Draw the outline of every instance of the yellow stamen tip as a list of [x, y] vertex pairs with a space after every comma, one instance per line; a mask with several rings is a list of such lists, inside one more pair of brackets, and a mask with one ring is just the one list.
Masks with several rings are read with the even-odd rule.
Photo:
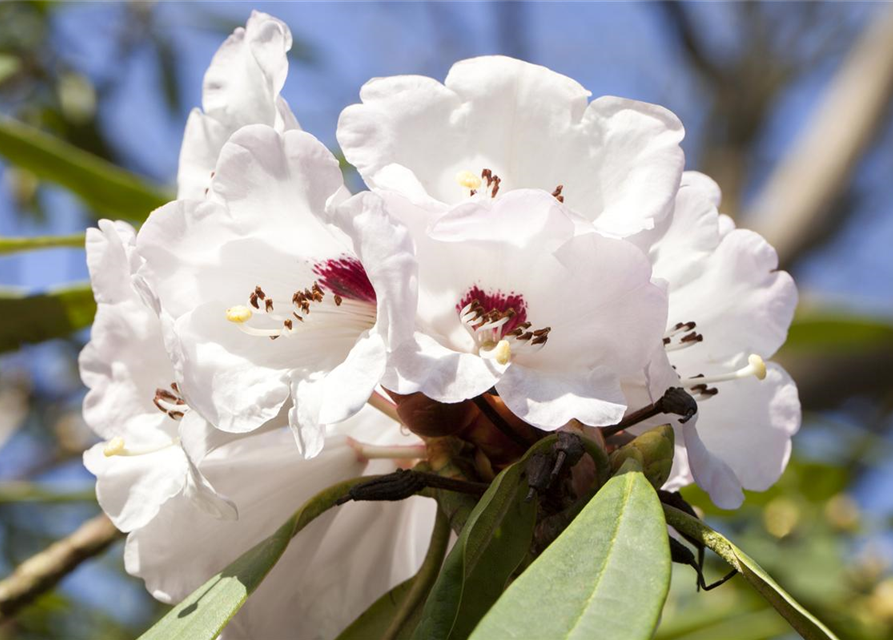
[[511, 358], [511, 348], [509, 342], [505, 340], [500, 340], [497, 344], [494, 350], [494, 356], [496, 361], [501, 365], [507, 365]]
[[748, 362], [754, 371], [754, 375], [760, 380], [764, 380], [767, 375], [767, 368], [763, 359], [759, 356], [755, 354], [749, 355]]
[[125, 442], [123, 438], [119, 437], [114, 437], [106, 443], [103, 449], [103, 452], [106, 457], [110, 457], [121, 454], [125, 448]]
[[462, 187], [473, 190], [477, 190], [481, 186], [482, 182], [481, 178], [470, 171], [467, 170], [458, 172], [455, 178], [457, 183]]
[[239, 305], [228, 308], [226, 311], [226, 319], [231, 322], [239, 324], [246, 322], [251, 319], [253, 313], [249, 307], [242, 305]]

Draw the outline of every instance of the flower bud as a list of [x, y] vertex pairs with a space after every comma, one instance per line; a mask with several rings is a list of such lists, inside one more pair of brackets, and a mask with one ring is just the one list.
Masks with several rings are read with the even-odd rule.
[[675, 437], [671, 425], [661, 425], [637, 437], [632, 441], [612, 453], [611, 458], [612, 469], [616, 474], [627, 459], [634, 459], [641, 467], [645, 476], [657, 490], [667, 482], [673, 462]]

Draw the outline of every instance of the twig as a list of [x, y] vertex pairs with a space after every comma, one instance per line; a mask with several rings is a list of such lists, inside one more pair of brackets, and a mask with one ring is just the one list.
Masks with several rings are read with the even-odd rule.
[[69, 536], [53, 544], [43, 551], [33, 556], [17, 567], [11, 575], [0, 582], [0, 620], [14, 616], [20, 609], [51, 588], [84, 561], [99, 554], [124, 534], [116, 529], [111, 522], [103, 513], [85, 523]]
[[873, 142], [876, 131], [884, 120], [893, 90], [893, 8], [887, 8], [867, 29], [854, 46], [826, 92], [821, 104], [788, 154], [784, 157], [749, 211], [748, 221], [777, 249], [782, 265], [789, 264], [821, 238], [825, 227], [834, 222], [834, 201], [846, 185], [860, 158]]

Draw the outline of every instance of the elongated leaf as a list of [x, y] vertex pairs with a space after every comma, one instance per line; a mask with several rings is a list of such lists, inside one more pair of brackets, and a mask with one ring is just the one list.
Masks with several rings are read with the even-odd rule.
[[94, 316], [96, 307], [92, 291], [88, 285], [79, 285], [50, 292], [28, 296], [23, 296], [7, 292], [0, 292], [0, 352], [14, 350], [26, 344], [64, 337], [91, 324]]
[[412, 578], [405, 581], [381, 597], [344, 631], [338, 636], [337, 640], [365, 640], [372, 637], [381, 640], [405, 640], [410, 638], [420, 618], [423, 604], [434, 583], [443, 562], [450, 536], [449, 520], [442, 510], [438, 509], [430, 544], [424, 561], [417, 574]]
[[535, 502], [524, 502], [528, 486], [524, 482], [527, 456], [504, 470], [496, 478], [470, 515], [455, 545], [447, 558], [422, 612], [422, 619], [412, 636], [413, 640], [434, 640], [452, 638], [466, 638], [476, 624], [501, 594], [508, 579], [527, 554], [532, 539], [536, 513]]
[[50, 248], [64, 247], [75, 248], [84, 248], [85, 242], [85, 233], [71, 234], [73, 235], [59, 236], [17, 237], [0, 237], [0, 255], [6, 255], [18, 252]]
[[32, 127], [3, 116], [0, 120], [0, 154], [13, 164], [30, 171], [40, 178], [57, 184], [73, 192], [99, 213], [113, 217], [140, 221], [146, 219], [151, 211], [172, 199], [172, 195], [145, 180], [102, 159]]
[[699, 540], [741, 573], [746, 580], [772, 605], [805, 640], [838, 640], [834, 633], [801, 605], [766, 573], [755, 561], [724, 537], [699, 520], [672, 507], [664, 505], [667, 522], [679, 531]]
[[851, 350], [855, 348], [868, 348], [893, 344], [893, 324], [876, 318], [824, 311], [815, 311], [799, 314], [792, 323], [785, 346], [785, 350], [812, 349], [828, 349]]
[[659, 501], [653, 488], [641, 473], [633, 471], [613, 477], [562, 534], [507, 590], [474, 631], [471, 640], [538, 638], [586, 640], [608, 637], [612, 640], [646, 640], [652, 638], [668, 591], [671, 571], [667, 532]]
[[332, 507], [353, 485], [369, 480], [373, 476], [368, 476], [344, 481], [324, 490], [309, 500], [270, 537], [259, 543], [209, 580], [167, 613], [161, 620], [141, 636], [139, 640], [214, 640], [228, 622], [238, 611], [252, 592], [257, 588], [285, 551], [291, 539], [317, 517]]

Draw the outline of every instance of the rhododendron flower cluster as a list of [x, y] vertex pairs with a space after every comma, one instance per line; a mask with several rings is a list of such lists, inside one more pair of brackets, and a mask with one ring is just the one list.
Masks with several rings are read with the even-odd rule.
[[[303, 131], [282, 96], [292, 38], [285, 23], [256, 12], [218, 50], [204, 79], [203, 108], [190, 114], [180, 155], [178, 199], [154, 211], [139, 230], [106, 220], [88, 234], [87, 253], [98, 309], [91, 340], [80, 357], [87, 422], [103, 440], [84, 455], [95, 476], [100, 504], [119, 528], [127, 532], [126, 567], [164, 602], [177, 602], [274, 530], [310, 496], [340, 480], [425, 463], [436, 468], [432, 446], [452, 442], [466, 482], [486, 483], [548, 432], [578, 433], [609, 452], [656, 425], [672, 424], [677, 436], [667, 491], [696, 482], [724, 509], [740, 506], [744, 490], [766, 490], [784, 470], [801, 417], [796, 386], [780, 366], [767, 361], [783, 343], [796, 305], [796, 289], [767, 242], [719, 213], [720, 191], [710, 177], [684, 170], [682, 123], [663, 107], [614, 97], [596, 98], [570, 78], [527, 62], [496, 56], [458, 62], [443, 83], [415, 75], [370, 80], [339, 120], [336, 139], [369, 190], [350, 195], [335, 156], [311, 134]], [[437, 509], [431, 500], [415, 497], [402, 501], [347, 504], [317, 520], [296, 538], [269, 577], [224, 632], [227, 638], [334, 637], [380, 596], [416, 572], [423, 560]], [[669, 389], [686, 390], [694, 408], [679, 413], [661, 401]], [[572, 482], [586, 484], [586, 473], [576, 470]]]

